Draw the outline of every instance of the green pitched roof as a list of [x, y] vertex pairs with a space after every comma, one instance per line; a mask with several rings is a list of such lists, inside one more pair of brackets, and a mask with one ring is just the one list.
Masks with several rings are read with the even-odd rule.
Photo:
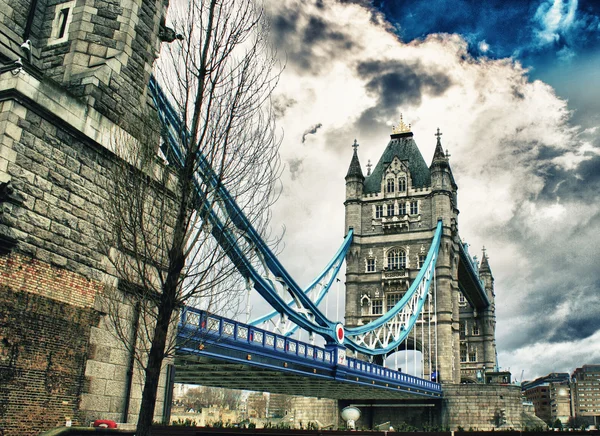
[[431, 180], [429, 168], [425, 162], [413, 138], [411, 134], [392, 135], [391, 139], [381, 157], [370, 176], [365, 179], [364, 186], [364, 193], [375, 193], [381, 191], [381, 183], [384, 172], [396, 155], [401, 161], [407, 161], [412, 181], [413, 187], [420, 188], [430, 186]]

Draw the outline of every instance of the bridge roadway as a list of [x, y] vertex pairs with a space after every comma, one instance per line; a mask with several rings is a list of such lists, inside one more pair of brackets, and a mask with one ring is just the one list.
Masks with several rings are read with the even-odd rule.
[[177, 339], [178, 347], [175, 360], [176, 382], [191, 384], [325, 398], [348, 400], [409, 399], [437, 399], [442, 397], [441, 385], [374, 364], [346, 357], [344, 347], [333, 346], [318, 347], [232, 320], [187, 307], [180, 321]]

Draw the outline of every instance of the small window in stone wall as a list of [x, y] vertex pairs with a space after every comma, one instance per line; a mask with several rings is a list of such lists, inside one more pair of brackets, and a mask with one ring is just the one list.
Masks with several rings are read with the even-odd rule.
[[466, 345], [462, 344], [461, 343], [460, 350], [460, 361], [462, 362], [466, 362], [467, 360], [467, 352]]
[[393, 293], [391, 294], [387, 294], [386, 297], [386, 310], [388, 311], [392, 309], [401, 299], [404, 295], [403, 293]]
[[420, 268], [425, 264], [426, 256], [424, 254], [420, 254], [418, 257], [418, 267]]
[[52, 28], [50, 37], [48, 41], [48, 46], [68, 41], [69, 31], [69, 27], [72, 21], [73, 15], [73, 9], [75, 5], [75, 0], [70, 2], [62, 3], [56, 5], [55, 14], [52, 24]]
[[381, 299], [374, 299], [372, 300], [371, 309], [372, 309], [371, 313], [374, 315], [381, 315], [383, 312], [383, 300]]
[[398, 205], [399, 210], [398, 213], [401, 217], [402, 216], [406, 215], [406, 203], [404, 202], [400, 202]]
[[477, 351], [475, 347], [471, 347], [469, 354], [469, 362], [476, 362], [477, 360]]
[[411, 201], [410, 206], [410, 213], [411, 215], [415, 215], [419, 213], [418, 210], [418, 201]]
[[376, 205], [375, 208], [375, 218], [382, 218], [383, 216], [383, 205]]
[[466, 338], [467, 328], [467, 322], [465, 321], [460, 321], [459, 325], [459, 329], [460, 339], [464, 339]]
[[387, 207], [387, 216], [394, 216], [394, 204], [388, 204]]
[[387, 192], [389, 193], [393, 193], [395, 190], [395, 182], [393, 178], [389, 178], [391, 179], [387, 179]]
[[369, 272], [375, 272], [375, 259], [373, 258], [367, 258], [366, 261], [366, 271]]
[[461, 291], [459, 294], [459, 305], [462, 306], [466, 306], [467, 302], [465, 297], [463, 293]]
[[398, 179], [398, 190], [399, 192], [403, 192], [406, 191], [406, 179], [402, 177]]
[[472, 331], [473, 335], [480, 335], [480, 330], [479, 323], [478, 321], [474, 321], [472, 328]]

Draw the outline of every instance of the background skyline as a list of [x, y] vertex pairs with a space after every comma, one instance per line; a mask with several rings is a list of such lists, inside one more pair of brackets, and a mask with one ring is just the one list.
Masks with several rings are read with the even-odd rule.
[[[458, 197], [460, 236], [471, 244], [470, 254], [481, 256], [481, 248], [485, 245], [495, 279], [498, 357], [501, 368], [509, 368], [518, 379], [523, 369], [527, 380], [555, 371], [569, 371], [584, 364], [600, 362], [600, 272], [597, 267], [600, 251], [600, 207], [596, 201], [600, 186], [599, 91], [600, 52], [600, 5], [590, 1], [488, 1], [484, 9], [476, 1], [438, 2], [294, 1], [268, 1], [273, 40], [286, 66], [274, 98], [278, 113], [278, 124], [284, 133], [281, 154], [286, 167], [282, 177], [282, 194], [273, 211], [273, 228], [286, 228], [280, 259], [301, 286], [306, 285], [329, 260], [343, 239], [345, 177], [352, 154], [351, 144], [357, 138], [359, 158], [365, 174], [367, 162], [377, 163], [402, 112], [427, 163], [432, 161], [436, 128], [441, 128], [443, 147], [449, 150], [452, 169], [459, 188]], [[262, 304], [254, 300], [255, 311]]]

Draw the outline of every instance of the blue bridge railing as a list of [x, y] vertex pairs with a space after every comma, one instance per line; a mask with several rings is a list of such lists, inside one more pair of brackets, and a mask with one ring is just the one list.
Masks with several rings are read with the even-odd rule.
[[[214, 343], [225, 344], [230, 347], [246, 352], [259, 352], [264, 355], [276, 358], [281, 358], [298, 363], [309, 363], [333, 370], [341, 371], [344, 375], [346, 381], [365, 383], [365, 379], [379, 382], [378, 387], [393, 389], [414, 390], [418, 393], [427, 395], [440, 396], [442, 391], [440, 384], [426, 380], [395, 370], [357, 359], [345, 357], [345, 349], [336, 345], [324, 348], [310, 344], [204, 311], [195, 308], [185, 307], [180, 320], [178, 336], [183, 340], [197, 340], [209, 344]], [[190, 348], [181, 351], [201, 353], [196, 349]]]

